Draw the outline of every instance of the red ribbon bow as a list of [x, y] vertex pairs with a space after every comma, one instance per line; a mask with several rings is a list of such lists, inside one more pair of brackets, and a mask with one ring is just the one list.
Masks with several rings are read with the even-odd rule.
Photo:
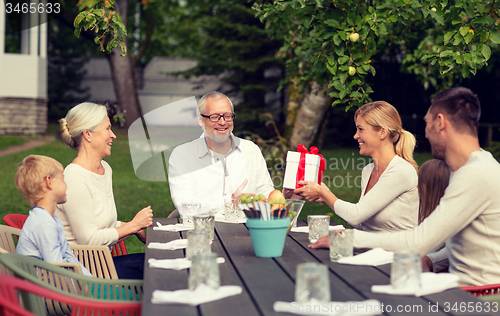
[[319, 152], [318, 148], [314, 146], [311, 147], [310, 151], [302, 144], [296, 146], [297, 148], [297, 152], [301, 152], [298, 169], [296, 177], [296, 189], [304, 186], [297, 182], [304, 180], [305, 174], [305, 162], [306, 154], [311, 154], [320, 156], [320, 165], [318, 175], [318, 181], [317, 179], [318, 184], [321, 184], [322, 177], [326, 166], [326, 162], [323, 156]]

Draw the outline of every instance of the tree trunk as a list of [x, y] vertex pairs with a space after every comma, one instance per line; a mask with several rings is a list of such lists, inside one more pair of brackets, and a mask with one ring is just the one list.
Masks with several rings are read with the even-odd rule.
[[290, 147], [292, 151], [297, 145], [302, 144], [308, 148], [313, 145], [313, 141], [318, 132], [319, 127], [327, 110], [331, 104], [331, 99], [328, 95], [329, 90], [325, 84], [325, 86], [321, 86], [316, 83], [312, 83], [310, 90], [305, 94], [295, 120], [292, 133], [290, 139]]
[[[120, 45], [119, 47], [114, 48], [111, 54], [107, 55], [107, 57], [111, 70], [114, 89], [118, 104], [122, 110], [126, 110], [125, 117], [125, 127], [129, 127], [134, 121], [141, 117], [142, 114], [136, 88], [134, 68], [128, 50], [126, 56], [120, 56], [121, 50]], [[122, 23], [126, 24], [128, 4], [126, 0], [118, 0], [116, 3], [118, 13], [122, 16]], [[127, 46], [127, 41], [125, 37], [125, 43]]]

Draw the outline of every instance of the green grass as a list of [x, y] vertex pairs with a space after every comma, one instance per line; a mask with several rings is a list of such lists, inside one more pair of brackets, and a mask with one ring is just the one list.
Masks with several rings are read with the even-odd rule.
[[0, 150], [4, 150], [11, 146], [20, 145], [30, 140], [31, 139], [26, 137], [12, 136], [0, 136]]
[[[136, 177], [132, 165], [126, 131], [115, 130], [118, 137], [114, 142], [111, 156], [104, 158], [113, 168], [113, 186], [115, 199], [119, 220], [128, 221], [132, 219], [138, 211], [149, 205], [153, 207], [155, 217], [166, 217], [174, 208], [170, 195], [169, 187], [167, 182], [150, 182], [141, 180]], [[16, 168], [20, 161], [29, 154], [47, 155], [56, 159], [66, 166], [76, 157], [76, 152], [60, 141], [55, 141], [46, 145], [33, 149], [5, 156], [0, 158], [0, 218], [9, 213], [17, 213], [28, 214], [30, 207], [15, 187], [13, 181]], [[352, 149], [344, 149], [326, 150], [322, 152], [327, 162], [327, 166], [323, 180], [338, 197], [349, 202], [357, 202], [360, 194], [359, 181], [361, 170], [369, 161], [368, 157], [360, 156], [356, 147]], [[331, 213], [335, 221], [342, 222], [342, 220], [335, 216], [330, 208], [322, 203], [307, 202], [299, 218], [304, 219], [310, 214], [324, 214]], [[141, 252], [145, 251], [144, 245], [135, 237], [131, 237], [125, 240], [129, 253]], [[431, 158], [430, 154], [416, 154], [416, 159], [419, 165]], [[56, 127], [52, 126], [48, 130], [55, 134]]]

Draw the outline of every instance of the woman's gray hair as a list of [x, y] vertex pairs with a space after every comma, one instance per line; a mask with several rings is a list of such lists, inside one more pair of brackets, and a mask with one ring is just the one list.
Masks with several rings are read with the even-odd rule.
[[234, 112], [234, 106], [232, 102], [224, 93], [217, 91], [210, 91], [205, 94], [198, 100], [197, 115], [201, 113], [207, 114], [205, 112], [206, 106], [206, 102], [208, 98], [211, 98], [215, 100], [218, 100], [224, 97], [228, 100], [231, 106], [231, 110], [233, 114]]
[[85, 102], [77, 105], [69, 110], [65, 118], [60, 119], [60, 128], [63, 141], [72, 148], [78, 150], [81, 143], [82, 134], [86, 130], [95, 131], [97, 127], [101, 124], [103, 120], [107, 115], [107, 110], [105, 106], [89, 102]]

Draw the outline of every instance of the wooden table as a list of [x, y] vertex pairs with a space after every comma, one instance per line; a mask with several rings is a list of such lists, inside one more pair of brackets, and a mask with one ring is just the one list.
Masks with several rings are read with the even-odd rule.
[[[486, 303], [459, 289], [453, 289], [440, 293], [422, 297], [398, 296], [371, 293], [371, 286], [375, 284], [389, 284], [390, 264], [377, 267], [346, 265], [330, 262], [328, 249], [308, 249], [308, 233], [289, 233], [282, 256], [278, 258], [259, 258], [255, 256], [248, 230], [244, 224], [215, 223], [215, 238], [211, 249], [227, 261], [219, 265], [220, 271], [221, 285], [240, 285], [243, 289], [243, 293], [217, 301], [200, 305], [195, 307], [176, 304], [152, 304], [151, 299], [153, 290], [171, 290], [186, 289], [188, 284], [188, 270], [181, 271], [153, 268], [149, 268], [147, 262], [149, 258], [163, 259], [184, 257], [184, 250], [162, 250], [146, 248], [146, 265], [144, 279], [144, 297], [142, 311], [143, 316], [160, 315], [191, 315], [195, 316], [226, 315], [234, 316], [239, 315], [249, 316], [258, 315], [292, 315], [287, 313], [275, 313], [272, 304], [277, 301], [293, 302], [294, 298], [294, 288], [296, 268], [297, 264], [305, 262], [318, 262], [326, 264], [329, 268], [332, 301], [361, 301], [372, 298], [380, 301], [383, 305], [384, 315], [494, 315], [499, 313], [484, 313]], [[147, 233], [147, 242], [166, 242], [185, 236], [185, 232], [174, 232], [156, 231], [149, 227]], [[176, 223], [176, 219], [155, 218], [153, 223], [159, 222], [164, 225]], [[306, 224], [302, 221], [299, 226]]]

